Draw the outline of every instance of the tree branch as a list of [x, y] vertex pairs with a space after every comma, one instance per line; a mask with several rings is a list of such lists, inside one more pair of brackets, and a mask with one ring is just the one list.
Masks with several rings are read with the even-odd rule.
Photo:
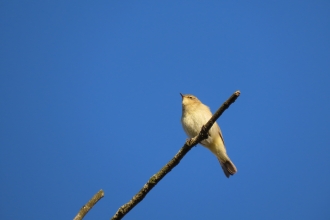
[[217, 119], [219, 118], [226, 109], [228, 109], [231, 104], [234, 103], [240, 94], [240, 91], [236, 91], [227, 101], [222, 104], [222, 105], [215, 113], [211, 118], [202, 128], [199, 134], [195, 137], [187, 141], [184, 145], [179, 151], [158, 173], [154, 174], [137, 194], [127, 203], [120, 207], [111, 220], [120, 220], [133, 208], [141, 201], [144, 199], [144, 198], [153, 187], [168, 173], [177, 165], [178, 165], [182, 158], [196, 145], [200, 142], [208, 137], [208, 132]]
[[89, 210], [93, 208], [93, 207], [100, 199], [104, 197], [104, 192], [102, 189], [94, 195], [87, 203], [83, 206], [75, 217], [74, 220], [79, 220], [83, 219], [83, 218], [89, 211]]

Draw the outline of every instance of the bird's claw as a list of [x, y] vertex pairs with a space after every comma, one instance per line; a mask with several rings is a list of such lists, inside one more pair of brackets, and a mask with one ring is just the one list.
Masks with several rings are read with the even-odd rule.
[[189, 147], [193, 141], [193, 138], [188, 138], [186, 139], [186, 143]]

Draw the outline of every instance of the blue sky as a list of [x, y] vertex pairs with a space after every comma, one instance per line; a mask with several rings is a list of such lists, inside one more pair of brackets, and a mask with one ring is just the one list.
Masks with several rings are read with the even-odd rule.
[[328, 128], [330, 107], [330, 1], [324, 1], [129, 1], [31, 1], [1, 1], [0, 6], [0, 131], [0, 215], [1, 219], [72, 219], [81, 207], [100, 189], [105, 190], [105, 196], [88, 214], [84, 219], [108, 219], [142, 187], [149, 178], [171, 159], [184, 144], [186, 137], [181, 126], [181, 101], [180, 92], [194, 94], [214, 111], [236, 90], [241, 90], [241, 96], [218, 120], [225, 139], [228, 153], [239, 172], [229, 179], [225, 177], [215, 157], [206, 149], [199, 145], [191, 150], [177, 167], [170, 172], [124, 219], [329, 219], [330, 183], [330, 137]]

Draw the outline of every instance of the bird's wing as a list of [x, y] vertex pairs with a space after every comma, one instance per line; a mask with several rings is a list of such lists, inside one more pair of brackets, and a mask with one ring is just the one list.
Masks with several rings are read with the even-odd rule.
[[221, 130], [219, 126], [219, 134], [225, 146], [225, 143]]

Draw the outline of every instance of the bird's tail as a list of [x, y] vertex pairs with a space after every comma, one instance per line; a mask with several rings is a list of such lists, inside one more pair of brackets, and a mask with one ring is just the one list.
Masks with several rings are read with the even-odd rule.
[[223, 161], [219, 159], [220, 164], [227, 178], [231, 177], [230, 176], [230, 175], [234, 175], [237, 171], [236, 167], [235, 166], [231, 161], [229, 158], [227, 160]]

